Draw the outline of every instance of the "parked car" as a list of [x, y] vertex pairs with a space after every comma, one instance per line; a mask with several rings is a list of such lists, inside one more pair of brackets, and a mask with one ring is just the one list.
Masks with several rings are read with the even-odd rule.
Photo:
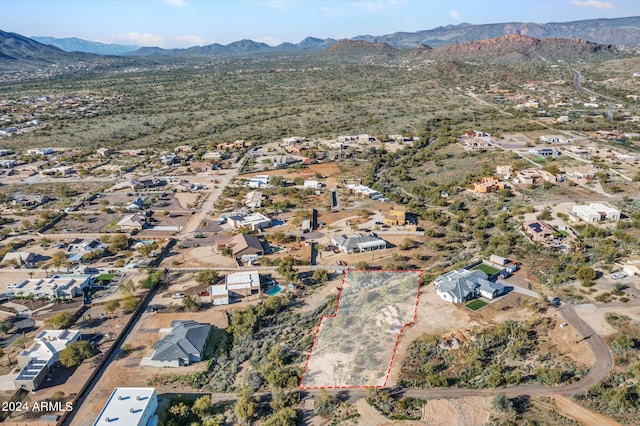
[[185, 296], [185, 294], [181, 293], [176, 293], [172, 295], [173, 300], [174, 299], [178, 299], [186, 297]]

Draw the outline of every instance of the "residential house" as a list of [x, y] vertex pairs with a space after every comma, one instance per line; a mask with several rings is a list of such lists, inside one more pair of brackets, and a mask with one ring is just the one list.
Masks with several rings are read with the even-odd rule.
[[130, 182], [130, 186], [133, 191], [137, 191], [138, 190], [155, 188], [160, 187], [166, 185], [166, 180], [153, 177], [149, 178], [133, 179]]
[[[414, 141], [416, 139], [414, 138], [413, 138], [397, 134], [393, 134], [395, 135], [388, 135], [388, 140], [391, 141], [399, 143], [410, 142]], [[374, 140], [375, 142], [375, 137]]]
[[467, 132], [458, 138], [458, 141], [462, 143], [465, 150], [473, 151], [478, 150], [495, 149], [492, 136], [488, 133], [477, 130], [474, 131]]
[[14, 167], [17, 166], [18, 162], [17, 161], [12, 159], [7, 159], [9, 160], [0, 160], [0, 168], [9, 169]]
[[561, 153], [558, 149], [554, 148], [531, 148], [528, 152], [535, 155], [542, 157], [553, 157], [553, 158], [557, 157], [561, 155]]
[[116, 151], [110, 148], [102, 147], [103, 148], [98, 148], [96, 151], [99, 156], [104, 157], [108, 157], [114, 154], [115, 152]]
[[524, 232], [530, 236], [533, 241], [540, 242], [549, 242], [555, 239], [556, 230], [550, 225], [543, 221], [539, 220], [525, 224], [524, 225]]
[[537, 170], [526, 169], [524, 170], [520, 170], [516, 172], [516, 178], [517, 182], [523, 184], [534, 184], [538, 183], [543, 178]]
[[47, 169], [42, 170], [40, 171], [40, 175], [45, 176], [47, 175], [66, 176], [73, 174], [77, 173], [76, 172], [75, 168], [72, 166], [58, 166], [60, 167], [55, 167]]
[[210, 151], [203, 154], [202, 159], [205, 160], [218, 161], [222, 160], [225, 154], [223, 151]]
[[142, 230], [146, 225], [146, 217], [140, 214], [134, 213], [136, 214], [130, 214], [123, 217], [117, 224], [117, 228], [121, 230], [130, 232]]
[[347, 184], [346, 187], [353, 193], [359, 196], [376, 200], [380, 199], [384, 197], [384, 195], [378, 191], [375, 190], [363, 185], [357, 184]]
[[173, 190], [177, 191], [178, 192], [190, 192], [191, 190], [191, 183], [187, 181], [182, 180], [177, 182], [173, 184], [172, 185]]
[[86, 274], [62, 274], [46, 278], [35, 278], [25, 279], [17, 283], [13, 283], [9, 285], [9, 291], [15, 295], [20, 295], [25, 296], [32, 295], [36, 297], [48, 298], [53, 300], [59, 298], [72, 298], [78, 296], [84, 295], [84, 290], [90, 287], [93, 282], [93, 276]]
[[256, 188], [265, 187], [269, 185], [270, 177], [269, 175], [257, 175], [248, 179], [247, 184], [250, 188]]
[[86, 240], [78, 239], [71, 243], [70, 243], [66, 250], [67, 256], [67, 260], [71, 263], [81, 263], [85, 256], [93, 254], [99, 250], [106, 251], [109, 245], [93, 239]]
[[255, 208], [259, 208], [262, 206], [263, 194], [258, 191], [249, 191], [243, 198], [243, 202], [247, 208], [251, 209]]
[[253, 294], [257, 294], [260, 290], [260, 282], [259, 273], [256, 271], [246, 271], [226, 275], [224, 284], [210, 285], [210, 293], [214, 305], [229, 304], [232, 298], [246, 297]]
[[572, 213], [580, 219], [589, 223], [599, 223], [605, 221], [609, 221], [614, 222], [620, 219], [620, 211], [600, 203], [592, 203], [588, 205], [577, 205], [572, 207]]
[[30, 252], [18, 251], [8, 251], [2, 260], [3, 265], [15, 264], [19, 266], [31, 265], [35, 260], [38, 256], [35, 254]]
[[52, 148], [48, 147], [49, 148], [33, 148], [26, 151], [27, 156], [28, 155], [35, 156], [44, 156], [52, 154], [54, 152]]
[[395, 206], [388, 211], [384, 211], [382, 212], [384, 220], [384, 224], [388, 226], [403, 226], [408, 223], [406, 208], [403, 206]]
[[156, 344], [154, 350], [150, 357], [142, 359], [141, 365], [145, 365], [159, 367], [176, 367], [187, 366], [195, 362], [199, 362], [203, 359], [204, 351], [211, 335], [211, 325], [196, 322], [192, 320], [175, 320], [171, 322], [169, 329], [161, 329], [160, 331], [170, 333]]
[[303, 187], [306, 188], [311, 188], [315, 189], [320, 188], [324, 185], [317, 180], [304, 180]]
[[289, 147], [306, 141], [306, 138], [294, 136], [294, 137], [283, 138], [282, 141], [282, 146]]
[[434, 280], [434, 286], [438, 295], [443, 299], [451, 303], [461, 303], [481, 296], [491, 300], [504, 292], [504, 286], [500, 283], [489, 281], [486, 273], [478, 269], [473, 270], [463, 269], [448, 272], [439, 276]]
[[34, 337], [34, 342], [27, 348], [22, 350], [17, 356], [17, 360], [18, 364], [21, 369], [14, 381], [15, 388], [30, 391], [35, 391], [40, 386], [47, 376], [59, 362], [59, 358], [60, 352], [66, 348], [70, 343], [80, 340], [81, 335], [79, 330], [68, 330], [44, 330]]
[[25, 208], [31, 209], [46, 203], [50, 200], [47, 195], [29, 194], [24, 194], [20, 193], [15, 195], [11, 205], [17, 206], [21, 206]]
[[232, 255], [237, 258], [248, 255], [255, 255], [262, 256], [264, 253], [264, 249], [258, 238], [255, 236], [241, 233], [227, 239], [219, 239], [214, 242], [214, 249], [219, 252], [228, 247], [232, 249]]
[[368, 235], [362, 234], [357, 234], [353, 237], [348, 237], [344, 235], [335, 236], [331, 238], [331, 242], [334, 244], [344, 253], [350, 254], [356, 252], [366, 252], [387, 249], [387, 242], [373, 234]]
[[543, 142], [550, 144], [564, 144], [569, 143], [569, 140], [564, 137], [560, 135], [543, 135], [538, 139]]
[[580, 159], [589, 160], [593, 157], [592, 156], [591, 152], [587, 149], [581, 146], [571, 146], [565, 148], [565, 151], [574, 156]]
[[159, 160], [160, 162], [165, 165], [170, 165], [179, 162], [180, 159], [175, 155], [171, 154], [165, 154], [161, 156], [160, 155]]
[[479, 181], [473, 183], [472, 191], [478, 193], [487, 193], [492, 192], [503, 189], [508, 189], [508, 185], [504, 182], [500, 182], [497, 178], [493, 177], [484, 177]]
[[586, 166], [580, 166], [575, 168], [571, 173], [574, 177], [587, 180], [591, 180], [595, 178], [595, 176], [598, 171], [598, 169], [593, 167], [594, 166], [590, 166], [584, 165]]
[[268, 217], [260, 213], [254, 213], [247, 215], [241, 215], [243, 214], [229, 216], [228, 221], [234, 228], [238, 228], [243, 227], [254, 231], [260, 229], [271, 227], [273, 221]]
[[275, 167], [286, 167], [286, 166], [300, 162], [301, 160], [288, 156], [284, 155], [273, 156], [272, 161]]

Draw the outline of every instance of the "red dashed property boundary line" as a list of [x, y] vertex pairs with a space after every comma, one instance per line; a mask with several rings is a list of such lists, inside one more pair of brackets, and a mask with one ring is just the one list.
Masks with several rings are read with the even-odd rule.
[[414, 311], [413, 320], [403, 325], [397, 336], [393, 352], [386, 374], [383, 386], [360, 386], [353, 385], [331, 386], [310, 386], [304, 387], [302, 384], [320, 329], [324, 320], [336, 317], [338, 313], [344, 285], [345, 277], [352, 270], [348, 269], [344, 272], [339, 292], [335, 312], [331, 315], [323, 315], [320, 320], [315, 332], [313, 340], [303, 372], [301, 376], [298, 388], [302, 390], [338, 389], [382, 388], [386, 386], [396, 354], [401, 335], [408, 326], [415, 324], [419, 303], [419, 299], [422, 282], [422, 270], [380, 270], [376, 271], [372, 270], [353, 270], [353, 272], [383, 272], [406, 273], [419, 273], [418, 286], [416, 294], [416, 301]]

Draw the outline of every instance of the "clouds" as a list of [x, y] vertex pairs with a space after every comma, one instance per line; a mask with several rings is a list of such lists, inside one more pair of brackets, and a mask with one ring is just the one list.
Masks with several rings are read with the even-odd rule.
[[163, 2], [172, 6], [181, 8], [187, 6], [187, 4], [186, 0], [160, 0]]
[[107, 38], [104, 42], [109, 43], [116, 43], [141, 46], [168, 48], [184, 48], [198, 45], [201, 46], [207, 44], [207, 41], [201, 37], [194, 35], [187, 34], [179, 35], [166, 35], [147, 33], [128, 32], [128, 33], [115, 35]]
[[458, 21], [462, 21], [462, 18], [460, 14], [455, 10], [450, 10], [449, 14], [453, 19]]
[[142, 46], [151, 46], [164, 47], [164, 36], [150, 33], [146, 33], [128, 32], [130, 33], [119, 34], [112, 37], [113, 41], [119, 43]]
[[265, 36], [261, 37], [255, 38], [255, 41], [268, 44], [268, 45], [272, 46], [276, 46], [284, 42], [284, 40], [274, 37], [268, 36]]
[[580, 7], [584, 7], [600, 9], [609, 9], [613, 8], [613, 4], [610, 2], [595, 0], [572, 0], [571, 3], [575, 6]]

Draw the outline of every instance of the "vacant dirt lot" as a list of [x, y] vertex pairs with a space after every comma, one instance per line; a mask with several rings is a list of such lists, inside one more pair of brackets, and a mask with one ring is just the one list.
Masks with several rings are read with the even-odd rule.
[[423, 424], [427, 424], [431, 426], [476, 426], [485, 425], [489, 418], [492, 397], [469, 397], [467, 398], [456, 399], [450, 400], [446, 399], [434, 400], [429, 400], [425, 407], [424, 411]]
[[323, 319], [313, 346], [313, 353], [309, 359], [302, 383], [303, 387], [322, 386], [385, 385], [388, 368], [393, 356], [396, 340], [404, 325], [414, 321], [419, 275], [415, 273], [370, 272], [366, 273], [355, 272], [346, 274], [341, 296], [339, 307], [335, 317]]

